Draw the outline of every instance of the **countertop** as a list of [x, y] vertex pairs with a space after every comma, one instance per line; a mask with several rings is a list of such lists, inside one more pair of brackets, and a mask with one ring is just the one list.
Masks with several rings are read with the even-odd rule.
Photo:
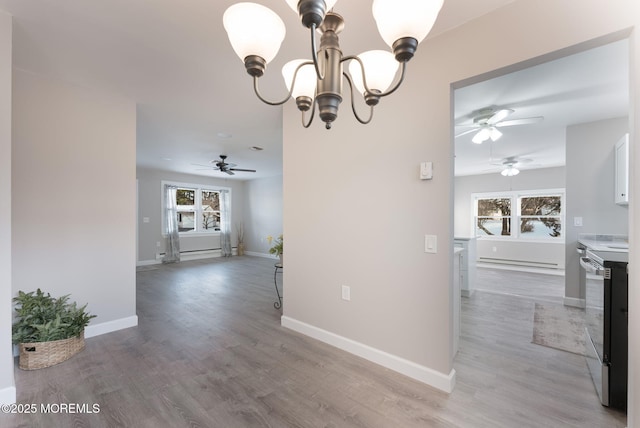
[[610, 235], [588, 234], [580, 234], [578, 238], [578, 242], [593, 251], [621, 252], [628, 253], [628, 237], [624, 235]]

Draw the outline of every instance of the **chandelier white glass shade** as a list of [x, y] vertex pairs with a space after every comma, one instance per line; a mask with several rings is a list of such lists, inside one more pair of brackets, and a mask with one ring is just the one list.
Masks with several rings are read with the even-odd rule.
[[[284, 100], [275, 102], [266, 100], [260, 93], [257, 80], [264, 74], [267, 65], [277, 54], [285, 34], [284, 25], [279, 17], [266, 7], [252, 3], [238, 3], [228, 8], [223, 17], [223, 22], [233, 48], [244, 63], [247, 73], [253, 77], [255, 93], [260, 100], [270, 105], [282, 105], [291, 97], [295, 98], [297, 107], [302, 113], [303, 127], [310, 127], [317, 107], [321, 119], [328, 130], [337, 117], [339, 105], [342, 101], [343, 75], [349, 86], [352, 110], [358, 122], [365, 124], [371, 121], [374, 107], [381, 98], [395, 92], [404, 79], [406, 64], [414, 55], [418, 45], [430, 31], [443, 4], [443, 0], [374, 0], [372, 9], [380, 34], [393, 51], [369, 51], [356, 56], [343, 56], [339, 43], [338, 35], [344, 27], [344, 18], [331, 10], [338, 0], [286, 0], [290, 7], [299, 14], [302, 24], [310, 30], [312, 46], [312, 60], [292, 60], [284, 66], [282, 71], [289, 93]], [[353, 93], [353, 85], [362, 94], [365, 102], [370, 108], [369, 118], [363, 120], [356, 111]], [[320, 30], [321, 35], [319, 48], [316, 43], [316, 30]], [[348, 73], [344, 71], [344, 62], [349, 62]], [[309, 119], [305, 121], [305, 113], [310, 110]]]
[[[293, 98], [296, 99], [303, 96], [313, 99], [315, 92], [317, 79], [315, 69], [312, 62], [302, 59], [298, 59], [287, 62], [282, 70], [282, 74], [287, 88], [291, 93]], [[294, 80], [296, 84], [293, 86]]]
[[404, 38], [413, 38], [419, 43], [427, 36], [434, 24], [438, 14], [443, 5], [443, 0], [374, 0], [372, 10], [379, 31], [384, 41], [392, 48], [395, 42]]
[[372, 92], [382, 93], [390, 87], [397, 73], [399, 65], [390, 51], [374, 50], [359, 54], [358, 57], [361, 61], [351, 61], [349, 65], [349, 71], [354, 85], [361, 94], [365, 95], [367, 91], [362, 77], [363, 75], [361, 63], [364, 65], [364, 69], [367, 70], [367, 83]]
[[254, 3], [238, 3], [228, 8], [223, 17], [223, 24], [235, 52], [243, 59], [253, 55], [263, 58], [266, 63], [270, 62], [277, 54], [286, 33], [285, 25], [279, 16], [268, 8]]

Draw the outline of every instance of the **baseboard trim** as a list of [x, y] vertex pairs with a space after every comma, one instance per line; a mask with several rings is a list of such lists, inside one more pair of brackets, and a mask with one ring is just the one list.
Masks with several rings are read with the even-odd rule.
[[358, 356], [431, 386], [447, 393], [451, 393], [455, 385], [456, 373], [454, 369], [447, 375], [397, 356], [391, 354], [313, 326], [289, 317], [283, 316], [281, 319], [281, 325], [286, 328], [290, 329]]
[[586, 307], [586, 303], [585, 299], [572, 298], [568, 297], [565, 296], [563, 300], [564, 305], [567, 306], [575, 307], [580, 308], [584, 308]]
[[161, 261], [159, 260], [146, 260], [142, 261], [137, 261], [136, 266], [143, 266], [156, 265], [161, 264]]
[[14, 386], [9, 386], [11, 387], [6, 387], [2, 389], [0, 389], [0, 404], [12, 404], [16, 403], [17, 396], [16, 393], [16, 387]]
[[93, 337], [108, 333], [127, 328], [134, 327], [138, 325], [138, 319], [137, 315], [127, 317], [94, 325], [90, 325], [85, 328], [85, 338]]
[[255, 256], [260, 257], [272, 259], [277, 259], [274, 255], [267, 253], [262, 253], [249, 251], [245, 251], [245, 255]]

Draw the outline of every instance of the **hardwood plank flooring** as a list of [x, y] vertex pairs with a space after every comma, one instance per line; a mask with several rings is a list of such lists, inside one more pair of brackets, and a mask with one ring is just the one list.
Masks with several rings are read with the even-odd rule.
[[[62, 364], [33, 372], [16, 369], [18, 400], [20, 404], [63, 403], [98, 404], [101, 412], [89, 414], [0, 414], [0, 426], [5, 427], [355, 427], [596, 427], [625, 427], [625, 414], [600, 406], [582, 356], [531, 344], [534, 299], [478, 290], [471, 298], [463, 298], [460, 349], [454, 365], [457, 372], [456, 390], [449, 395], [377, 365], [279, 326], [281, 312], [274, 309], [273, 260], [245, 256], [194, 261], [142, 270], [137, 273], [137, 310], [140, 326], [88, 339], [85, 350]], [[492, 272], [490, 281], [499, 281], [501, 273]]]

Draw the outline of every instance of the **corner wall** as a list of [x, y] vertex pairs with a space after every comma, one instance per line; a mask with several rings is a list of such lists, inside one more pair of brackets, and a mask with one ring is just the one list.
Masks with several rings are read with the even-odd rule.
[[282, 233], [283, 229], [283, 176], [277, 176], [261, 179], [256, 179], [245, 182], [245, 201], [244, 205], [245, 209], [244, 215], [245, 233], [245, 245], [246, 251], [258, 255], [267, 255], [269, 250], [269, 245], [265, 238], [270, 235], [276, 237]]
[[0, 200], [0, 361], [0, 404], [16, 403], [16, 393], [14, 377], [14, 362], [11, 343], [12, 306], [12, 267], [11, 238], [11, 173], [12, 169], [11, 160], [11, 113], [12, 91], [11, 83], [12, 73], [12, 17], [0, 9], [0, 192], [3, 196]]
[[136, 103], [101, 92], [78, 87], [19, 70], [13, 70], [12, 215], [13, 293], [41, 288], [55, 296], [70, 294], [72, 300], [81, 304], [88, 303], [88, 311], [97, 316], [86, 330], [87, 337], [137, 325], [135, 283], [135, 211]]
[[[318, 123], [305, 130], [299, 125], [299, 114], [292, 102], [284, 106], [284, 231], [287, 241], [287, 267], [284, 271], [284, 323], [326, 341], [338, 339], [338, 345], [350, 352], [366, 349], [418, 368], [429, 375], [422, 380], [433, 385], [453, 387], [454, 377], [452, 347], [452, 274], [453, 202], [452, 85], [460, 81], [617, 32], [640, 26], [640, 6], [636, 0], [618, 0], [607, 2], [606, 20], [603, 16], [601, 0], [586, 0], [578, 4], [568, 0], [541, 0], [536, 2], [516, 1], [446, 33], [422, 43], [411, 62], [403, 87], [380, 103], [372, 124], [364, 126], [355, 123], [345, 102], [342, 106], [339, 120], [329, 132]], [[425, 183], [417, 179], [419, 161], [434, 161], [434, 180]], [[424, 234], [437, 234], [438, 254], [424, 254]], [[351, 301], [341, 300], [341, 285], [351, 286]], [[640, 295], [632, 296], [632, 302], [640, 309]], [[637, 64], [631, 71], [635, 80], [640, 72]], [[638, 89], [635, 85], [632, 100], [638, 101]], [[487, 50], [486, 46], [501, 46], [498, 50]], [[638, 137], [633, 135], [631, 145], [637, 145]], [[389, 368], [393, 364], [378, 360]], [[631, 56], [638, 56], [637, 46]], [[637, 188], [632, 195], [640, 197]], [[635, 408], [640, 408], [638, 395]]]

